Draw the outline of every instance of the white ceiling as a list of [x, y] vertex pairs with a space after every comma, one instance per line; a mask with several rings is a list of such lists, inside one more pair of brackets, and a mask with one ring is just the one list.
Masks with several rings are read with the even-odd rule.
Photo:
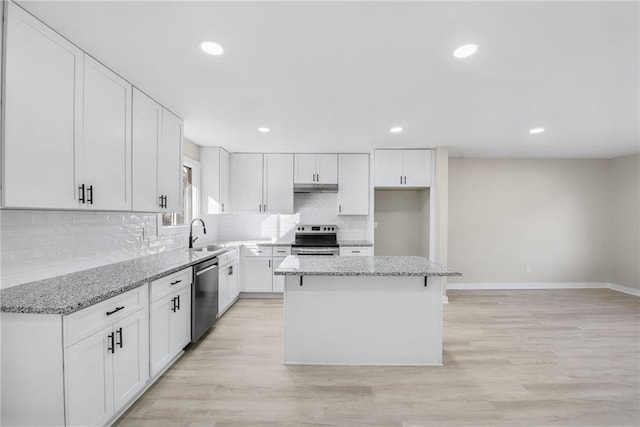
[[[450, 146], [454, 156], [561, 157], [609, 157], [640, 152], [639, 122], [640, 118], [640, 3], [580, 2], [192, 2], [181, 1], [95, 2], [26, 1], [20, 3], [39, 18], [185, 119], [185, 136], [200, 145], [221, 145], [233, 151], [355, 152], [373, 148]], [[215, 40], [226, 49], [221, 57], [205, 56], [198, 47], [201, 40]], [[463, 61], [451, 56], [455, 47], [470, 42], [480, 45], [477, 54]], [[545, 127], [545, 133], [531, 136], [527, 131], [533, 127]], [[389, 128], [398, 125], [406, 130], [400, 134], [389, 134]], [[260, 126], [272, 128], [268, 135], [257, 132]]]

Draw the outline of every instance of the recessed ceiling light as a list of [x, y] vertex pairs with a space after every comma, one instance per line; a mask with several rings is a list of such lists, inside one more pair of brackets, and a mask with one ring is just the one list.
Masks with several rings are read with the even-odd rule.
[[201, 49], [206, 53], [210, 55], [218, 56], [223, 54], [224, 50], [220, 44], [210, 41], [205, 41], [200, 44]]
[[270, 129], [266, 127], [259, 127], [258, 130], [259, 132], [264, 133], [269, 133], [270, 131]]
[[538, 127], [540, 128], [533, 128], [529, 130], [529, 133], [532, 134], [539, 134], [544, 132], [544, 128]]
[[470, 56], [476, 53], [478, 46], [474, 44], [468, 44], [458, 47], [453, 53], [456, 58], [465, 58]]
[[404, 130], [403, 129], [402, 127], [392, 127], [391, 129], [390, 127], [390, 132], [393, 133], [400, 133]]

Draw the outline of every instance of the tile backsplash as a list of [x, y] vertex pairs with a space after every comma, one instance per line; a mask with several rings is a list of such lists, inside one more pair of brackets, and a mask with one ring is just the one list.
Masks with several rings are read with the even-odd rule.
[[1, 289], [19, 284], [152, 254], [187, 246], [188, 230], [178, 230], [157, 234], [157, 215], [145, 213], [45, 211], [14, 210], [1, 210], [0, 214], [1, 236], [0, 235]]
[[292, 240], [295, 233], [295, 225], [300, 224], [318, 223], [323, 224], [334, 224], [338, 226], [338, 239], [353, 240], [368, 240], [367, 229], [370, 216], [349, 216], [337, 215], [337, 193], [296, 193], [294, 197], [294, 214], [264, 214], [242, 215], [222, 215], [218, 217], [218, 231], [220, 240], [239, 239], [287, 239]]

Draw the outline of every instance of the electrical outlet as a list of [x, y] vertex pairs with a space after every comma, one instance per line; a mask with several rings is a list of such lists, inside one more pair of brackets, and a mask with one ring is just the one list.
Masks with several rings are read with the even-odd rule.
[[531, 273], [532, 269], [531, 265], [527, 265], [526, 267], [526, 271], [527, 273]]

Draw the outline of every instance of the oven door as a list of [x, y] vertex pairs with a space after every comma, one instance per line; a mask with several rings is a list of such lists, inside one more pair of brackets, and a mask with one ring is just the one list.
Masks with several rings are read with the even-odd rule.
[[339, 256], [339, 248], [333, 248], [329, 247], [325, 248], [314, 247], [292, 247], [292, 255], [299, 256]]

